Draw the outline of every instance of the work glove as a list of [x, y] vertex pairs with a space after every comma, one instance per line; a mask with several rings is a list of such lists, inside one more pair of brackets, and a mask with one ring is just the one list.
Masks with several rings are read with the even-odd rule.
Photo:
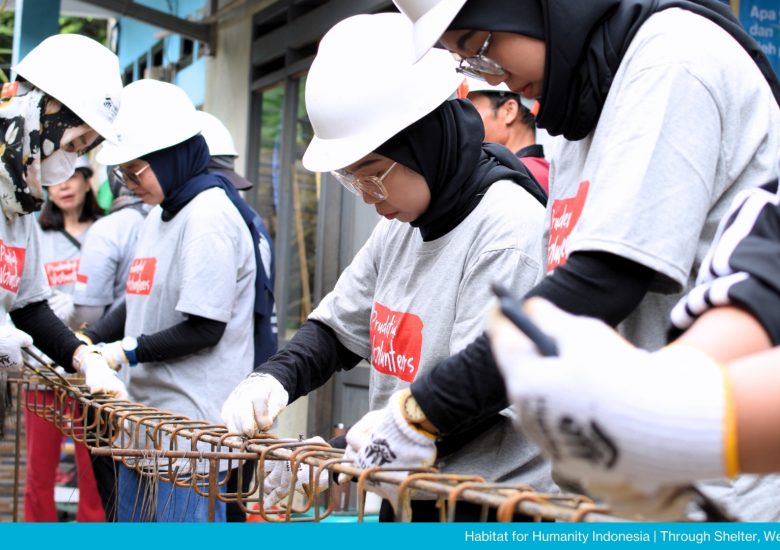
[[289, 397], [287, 392], [280, 383], [272, 375], [261, 373], [252, 373], [235, 387], [222, 406], [221, 416], [229, 431], [242, 433], [248, 436], [267, 431], [271, 428], [276, 417], [288, 403]]
[[[345, 460], [352, 460], [356, 466], [363, 469], [378, 466], [386, 467], [418, 469], [432, 466], [436, 458], [436, 436], [409, 424], [401, 411], [404, 389], [393, 394], [385, 408], [369, 412], [348, 431], [346, 436], [347, 446], [344, 456]], [[384, 483], [369, 481], [372, 490], [389, 501], [397, 511], [399, 490], [398, 484]], [[407, 472], [388, 472], [400, 482], [406, 477]], [[349, 478], [340, 474], [338, 482], [343, 483]]]
[[738, 470], [735, 429], [728, 378], [724, 369], [704, 353], [694, 348], [679, 344], [651, 353], [635, 348], [609, 327], [597, 320], [571, 315], [536, 297], [527, 301], [523, 309], [540, 329], [556, 341], [559, 352], [558, 357], [543, 357], [532, 342], [498, 309], [492, 313], [488, 328], [493, 354], [505, 380], [509, 399], [518, 408], [522, 430], [539, 444], [553, 460], [554, 471], [567, 478], [580, 481], [590, 494], [613, 499], [612, 507], [637, 501], [634, 495], [662, 500], [677, 486], [696, 480], [736, 475]]
[[[290, 492], [292, 473], [290, 460], [266, 460], [264, 465], [265, 475], [263, 486], [264, 500], [264, 509], [269, 509], [286, 500]], [[304, 496], [308, 495], [313, 487], [309, 487], [317, 468], [304, 463], [299, 462], [297, 468], [296, 479], [294, 490]], [[325, 469], [321, 472], [317, 486], [318, 492], [328, 490], [329, 470]], [[317, 436], [303, 441], [312, 445], [319, 445], [328, 446], [323, 438]]]
[[31, 347], [33, 343], [32, 337], [26, 333], [10, 325], [2, 325], [0, 328], [0, 369], [5, 368], [21, 368], [23, 365], [23, 361], [21, 348], [26, 347]]
[[75, 306], [71, 295], [61, 291], [53, 290], [53, 294], [47, 300], [49, 306], [58, 318], [66, 324], [70, 322], [75, 310]]
[[91, 393], [105, 393], [117, 399], [127, 399], [128, 395], [125, 385], [118, 377], [116, 372], [111, 367], [95, 346], [81, 346], [74, 355], [73, 360], [73, 365], [76, 370], [84, 374], [86, 384], [89, 388]]
[[102, 343], [97, 346], [98, 350], [114, 371], [118, 371], [130, 365], [129, 360], [121, 345], [121, 341], [116, 341], [109, 343]]

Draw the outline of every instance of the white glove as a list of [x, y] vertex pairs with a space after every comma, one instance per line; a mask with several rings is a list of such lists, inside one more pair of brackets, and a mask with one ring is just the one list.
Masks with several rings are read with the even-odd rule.
[[242, 433], [248, 436], [267, 431], [271, 428], [276, 417], [288, 403], [289, 397], [287, 392], [277, 380], [270, 374], [252, 373], [235, 387], [222, 406], [221, 415], [229, 431]]
[[63, 321], [63, 323], [68, 324], [74, 314], [75, 308], [72, 296], [70, 294], [57, 290], [53, 290], [53, 294], [47, 299], [49, 306], [58, 318]]
[[117, 373], [111, 367], [95, 346], [82, 346], [74, 356], [73, 361], [74, 368], [81, 372], [85, 375], [85, 381], [91, 393], [103, 393], [108, 394], [117, 399], [127, 399], [128, 395], [124, 383], [118, 378]]
[[115, 341], [110, 343], [102, 343], [97, 346], [98, 350], [108, 363], [113, 370], [118, 371], [129, 366], [129, 360], [121, 345], [121, 341]]
[[[346, 435], [347, 445], [344, 458], [352, 461], [360, 468], [368, 468], [377, 466], [390, 467], [407, 467], [411, 469], [430, 467], [435, 462], [436, 456], [435, 436], [423, 430], [419, 430], [408, 423], [401, 411], [401, 401], [404, 391], [400, 390], [392, 395], [386, 408], [368, 413], [349, 430]], [[386, 499], [397, 509], [399, 492], [397, 484], [379, 483], [371, 482], [374, 491]], [[407, 475], [403, 472], [391, 472], [400, 481]], [[344, 478], [340, 476], [339, 481], [343, 482]]]
[[[291, 478], [291, 461], [283, 460], [279, 461], [273, 460], [266, 460], [264, 465], [265, 471], [265, 477], [263, 485], [264, 499], [264, 509], [270, 509], [287, 498], [290, 492]], [[294, 490], [305, 495], [310, 491], [309, 487], [310, 481], [313, 482], [313, 476], [316, 469], [305, 463], [298, 463]], [[328, 470], [326, 469], [321, 472], [317, 486], [319, 493], [328, 489]], [[322, 437], [315, 437], [303, 441], [312, 445], [328, 445]]]
[[734, 433], [724, 433], [728, 394], [723, 369], [704, 353], [683, 345], [673, 345], [654, 353], [636, 349], [606, 325], [597, 320], [570, 315], [541, 299], [530, 299], [523, 308], [539, 328], [557, 341], [560, 357], [541, 357], [529, 340], [505, 317], [496, 311], [492, 315], [488, 330], [495, 359], [505, 379], [510, 401], [519, 408], [523, 432], [534, 438], [553, 459], [556, 472], [582, 482], [586, 488], [612, 486], [617, 494], [626, 488], [644, 495], [656, 495], [672, 486], [698, 479], [717, 478], [737, 473]]
[[10, 325], [2, 325], [0, 328], [0, 369], [9, 367], [20, 368], [23, 366], [23, 362], [21, 348], [32, 346], [33, 340], [31, 336], [24, 332]]

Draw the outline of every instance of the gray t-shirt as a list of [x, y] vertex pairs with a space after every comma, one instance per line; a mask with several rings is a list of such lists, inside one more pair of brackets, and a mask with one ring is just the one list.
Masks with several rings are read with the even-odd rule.
[[129, 369], [129, 395], [132, 400], [199, 420], [221, 423], [219, 410], [232, 389], [251, 372], [253, 365], [253, 323], [255, 259], [250, 232], [235, 207], [220, 188], [202, 191], [171, 220], [164, 223], [161, 218], [162, 209], [156, 206], [142, 223], [127, 283], [127, 312], [125, 335], [132, 336], [155, 333], [184, 321], [187, 313], [227, 323], [225, 331], [217, 345], [177, 359], [161, 362], [143, 363]]
[[574, 251], [606, 251], [633, 260], [659, 272], [649, 294], [620, 328], [632, 342], [652, 350], [664, 345], [669, 313], [681, 294], [690, 287], [722, 216], [736, 193], [774, 179], [776, 155], [780, 147], [780, 111], [762, 74], [740, 45], [717, 25], [690, 12], [673, 8], [656, 13], [644, 23], [629, 47], [614, 80], [596, 130], [582, 141], [561, 143], [553, 159], [546, 227], [548, 271], [560, 264]]
[[[467, 346], [484, 330], [487, 312], [495, 304], [489, 285], [496, 280], [520, 297], [535, 285], [540, 275], [540, 243], [544, 210], [528, 193], [512, 182], [500, 181], [491, 186], [475, 210], [454, 229], [439, 239], [423, 242], [418, 230], [405, 223], [381, 220], [369, 239], [340, 277], [333, 291], [326, 296], [309, 318], [328, 324], [347, 349], [371, 361], [369, 405], [372, 410], [384, 407], [392, 393], [410, 385], [416, 377]], [[468, 445], [437, 463], [443, 471], [482, 475], [493, 481], [523, 481], [544, 490], [553, 488], [548, 464], [540, 459], [537, 447], [525, 439], [511, 424], [512, 410], [506, 410], [504, 419]]]
[[77, 283], [73, 294], [74, 304], [82, 306], [114, 306], [124, 298], [127, 279], [132, 261], [139, 230], [144, 219], [144, 214], [136, 207], [126, 207], [96, 221], [92, 226], [83, 243]]
[[[41, 258], [46, 278], [50, 289], [72, 294], [76, 285], [79, 270], [81, 251], [75, 243], [58, 230], [43, 230], [37, 225], [40, 241]], [[85, 237], [88, 233], [89, 228], [74, 239], [83, 244]]]
[[[620, 325], [621, 332], [635, 344], [650, 350], [664, 346], [671, 308], [692, 283], [721, 219], [736, 193], [774, 179], [777, 153], [780, 148], [780, 110], [764, 77], [741, 46], [718, 25], [688, 11], [672, 8], [656, 13], [643, 24], [628, 49], [613, 82], [596, 130], [578, 142], [559, 142], [552, 163], [545, 239], [549, 272], [575, 251], [607, 251], [632, 260], [660, 273], [638, 308]], [[744, 519], [777, 520], [780, 509], [780, 498], [758, 505], [765, 513]]]
[[50, 292], [41, 264], [40, 247], [37, 220], [31, 215], [17, 216], [11, 223], [4, 215], [0, 214], [0, 305], [3, 318], [0, 323], [5, 323], [5, 314], [35, 302], [45, 300]]

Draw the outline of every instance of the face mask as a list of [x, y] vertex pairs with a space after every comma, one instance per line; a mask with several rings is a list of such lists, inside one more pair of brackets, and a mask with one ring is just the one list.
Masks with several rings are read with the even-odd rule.
[[59, 148], [41, 162], [41, 184], [44, 186], [50, 186], [62, 183], [71, 177], [75, 170], [76, 161], [78, 157], [78, 153], [68, 153]]

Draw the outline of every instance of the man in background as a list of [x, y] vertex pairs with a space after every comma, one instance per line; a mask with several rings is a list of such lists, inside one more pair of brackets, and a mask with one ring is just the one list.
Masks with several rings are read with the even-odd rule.
[[502, 83], [497, 86], [492, 86], [486, 82], [468, 77], [467, 82], [467, 97], [472, 103], [481, 115], [485, 129], [484, 141], [502, 144], [511, 150], [529, 170], [547, 194], [548, 186], [549, 162], [545, 158], [543, 146], [536, 143], [535, 113], [538, 108], [536, 100], [530, 100], [510, 91], [506, 84]]

